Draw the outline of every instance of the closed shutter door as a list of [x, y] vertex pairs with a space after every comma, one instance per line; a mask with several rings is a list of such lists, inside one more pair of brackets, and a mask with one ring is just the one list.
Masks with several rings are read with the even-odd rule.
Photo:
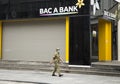
[[65, 60], [65, 19], [62, 19], [58, 20], [49, 20], [33, 21], [15, 22], [4, 22], [3, 25], [3, 46], [2, 50], [3, 60], [19, 60], [36, 61], [50, 61], [54, 55], [55, 49], [59, 47], [62, 50], [60, 50], [62, 58]]

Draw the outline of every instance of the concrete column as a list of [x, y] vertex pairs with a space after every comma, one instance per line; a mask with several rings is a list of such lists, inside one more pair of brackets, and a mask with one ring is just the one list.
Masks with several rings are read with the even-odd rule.
[[99, 49], [99, 61], [111, 61], [111, 22], [103, 19], [99, 19], [99, 25], [98, 32], [98, 36], [99, 40], [98, 38], [99, 43], [98, 41]]
[[120, 19], [118, 22], [118, 61], [120, 61]]
[[0, 20], [0, 59], [2, 59], [2, 22]]
[[118, 4], [118, 17], [117, 15], [118, 23], [118, 61], [120, 61], [120, 4]]
[[66, 17], [66, 63], [69, 63], [69, 17]]

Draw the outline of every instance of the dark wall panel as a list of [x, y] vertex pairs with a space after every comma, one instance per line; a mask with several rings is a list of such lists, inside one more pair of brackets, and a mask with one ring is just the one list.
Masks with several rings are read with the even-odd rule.
[[70, 61], [69, 59], [70, 64], [77, 65], [89, 65], [90, 63], [90, 29], [89, 24], [90, 26], [90, 16], [83, 16], [81, 17], [71, 17], [70, 20], [70, 46], [69, 44], [70, 48], [70, 54], [69, 52], [70, 56]]

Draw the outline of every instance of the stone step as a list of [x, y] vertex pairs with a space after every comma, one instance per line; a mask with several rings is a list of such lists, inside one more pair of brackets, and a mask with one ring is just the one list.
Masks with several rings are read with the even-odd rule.
[[104, 71], [118, 72], [120, 73], [120, 62], [116, 61], [112, 61], [114, 62], [94, 62], [90, 65], [93, 67], [99, 70]]
[[[95, 63], [90, 66], [83, 66], [69, 65], [65, 63], [61, 64], [61, 70], [62, 72], [71, 73], [87, 74], [102, 75], [120, 76], [120, 71], [118, 70], [117, 72], [116, 69], [109, 69], [109, 67], [105, 68], [107, 67], [105, 66], [101, 68], [101, 66], [95, 64]], [[0, 69], [10, 69], [14, 70], [12, 69], [17, 70], [36, 70], [47, 71], [51, 71], [52, 73], [53, 69], [53, 65], [49, 65], [51, 64], [48, 62], [41, 62], [25, 61], [9, 61], [3, 60], [5, 61], [0, 61]]]
[[[43, 69], [43, 68], [47, 70], [48, 69], [54, 68], [52, 67], [55, 65], [48, 63], [50, 62], [41, 62], [27, 61], [9, 61], [3, 60], [5, 61], [0, 61], [0, 68], [3, 69], [19, 69], [23, 70], [21, 69], [28, 70], [38, 70]], [[64, 69], [68, 68], [68, 64], [64, 63], [63, 65], [62, 63], [60, 67]]]

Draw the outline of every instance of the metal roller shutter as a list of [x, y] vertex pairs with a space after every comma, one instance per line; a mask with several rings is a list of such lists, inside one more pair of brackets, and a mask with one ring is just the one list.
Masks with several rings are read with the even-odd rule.
[[49, 20], [33, 21], [15, 22], [4, 22], [3, 27], [3, 45], [2, 52], [3, 60], [19, 60], [36, 61], [49, 61], [51, 60], [56, 48], [58, 47], [62, 50], [60, 50], [62, 58], [65, 60], [65, 19], [62, 19], [58, 20]]

